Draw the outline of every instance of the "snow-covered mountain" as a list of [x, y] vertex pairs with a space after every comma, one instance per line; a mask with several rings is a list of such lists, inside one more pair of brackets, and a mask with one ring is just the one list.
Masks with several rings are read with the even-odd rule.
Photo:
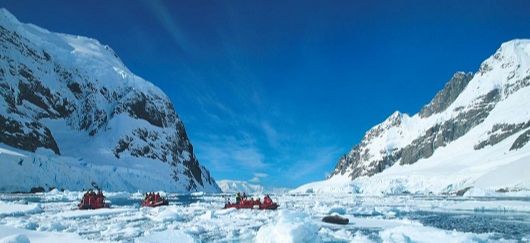
[[513, 40], [503, 44], [493, 55], [483, 62], [476, 73], [457, 72], [445, 86], [419, 113], [411, 116], [396, 111], [383, 122], [369, 130], [358, 144], [348, 153], [341, 158], [328, 180], [302, 186], [294, 191], [350, 191], [366, 193], [447, 193], [462, 194], [469, 189], [469, 193], [481, 191], [513, 191], [530, 189], [530, 110], [530, 40]]
[[287, 193], [292, 189], [280, 187], [268, 187], [260, 185], [261, 184], [250, 183], [246, 181], [230, 180], [218, 180], [217, 183], [221, 189], [222, 192], [226, 193], [230, 193], [245, 192], [248, 194], [282, 194]]
[[162, 190], [178, 192], [199, 191], [221, 191], [206, 168], [200, 165], [195, 156], [183, 124], [168, 97], [158, 88], [129, 71], [112, 49], [93, 39], [65, 34], [54, 33], [31, 24], [22, 24], [4, 8], [0, 11], [0, 191], [28, 191], [31, 187], [76, 189], [89, 188], [93, 182], [109, 190]]
[[226, 193], [230, 193], [245, 192], [248, 194], [259, 194], [264, 192], [264, 190], [263, 186], [255, 184], [252, 184], [245, 181], [229, 180], [218, 180], [217, 183], [221, 189], [222, 192]]

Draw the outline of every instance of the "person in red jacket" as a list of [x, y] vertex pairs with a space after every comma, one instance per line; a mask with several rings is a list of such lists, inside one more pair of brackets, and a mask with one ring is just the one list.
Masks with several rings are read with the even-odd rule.
[[265, 205], [269, 205], [272, 204], [272, 200], [269, 195], [266, 195], [264, 198], [264, 203]]
[[89, 191], [88, 196], [88, 201], [90, 208], [96, 208], [96, 195], [93, 191]]
[[87, 207], [89, 205], [88, 198], [88, 192], [89, 191], [85, 192], [82, 198], [81, 203], [82, 207]]
[[96, 196], [96, 207], [98, 208], [103, 207], [104, 203], [104, 196], [101, 190], [98, 190], [98, 192]]

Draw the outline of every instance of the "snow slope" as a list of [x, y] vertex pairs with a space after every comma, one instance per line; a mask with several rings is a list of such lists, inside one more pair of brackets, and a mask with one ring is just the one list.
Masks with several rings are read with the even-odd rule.
[[340, 160], [330, 179], [301, 186], [294, 192], [328, 192], [337, 191], [373, 194], [413, 193], [462, 194], [466, 191], [485, 194], [510, 191], [514, 192], [530, 190], [530, 114], [530, 44], [530, 40], [512, 40], [501, 45], [496, 53], [483, 62], [479, 70], [474, 74], [457, 73], [429, 104], [418, 113], [412, 116], [396, 112], [383, 122], [367, 132], [362, 141]]
[[32, 188], [61, 188], [78, 190], [91, 187], [92, 182], [113, 191], [162, 190], [178, 192], [201, 191], [216, 192], [220, 190], [206, 168], [200, 165], [195, 156], [182, 122], [176, 113], [170, 100], [159, 88], [132, 73], [109, 46], [103, 45], [96, 40], [85, 37], [54, 33], [31, 24], [22, 24], [5, 9], [0, 9], [0, 124], [0, 191], [28, 191]]

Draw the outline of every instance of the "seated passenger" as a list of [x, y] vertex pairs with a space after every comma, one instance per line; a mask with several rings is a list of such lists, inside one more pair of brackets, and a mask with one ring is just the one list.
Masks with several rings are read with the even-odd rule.
[[236, 194], [236, 204], [239, 204], [241, 201], [241, 196], [239, 192]]
[[272, 204], [272, 200], [269, 195], [266, 195], [264, 198], [264, 204]]

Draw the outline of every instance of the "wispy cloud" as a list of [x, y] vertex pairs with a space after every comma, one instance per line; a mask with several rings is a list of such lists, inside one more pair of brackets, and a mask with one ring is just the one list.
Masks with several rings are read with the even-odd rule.
[[249, 136], [243, 133], [241, 136], [227, 135], [208, 135], [195, 142], [196, 151], [200, 160], [209, 164], [214, 168], [211, 169], [218, 171], [231, 171], [242, 170], [253, 171], [266, 168], [267, 164], [265, 161], [265, 157], [253, 139]]
[[158, 21], [162, 27], [170, 36], [180, 49], [185, 52], [191, 53], [196, 50], [195, 46], [192, 43], [186, 36], [183, 31], [178, 25], [174, 18], [172, 17], [168, 8], [164, 5], [163, 1], [155, 0], [147, 0], [143, 2], [149, 11], [150, 10], [153, 15]]
[[267, 122], [262, 122], [261, 125], [262, 130], [270, 146], [274, 148], [278, 148], [279, 146], [279, 140], [278, 142], [279, 137], [278, 132]]
[[254, 173], [254, 177], [249, 180], [249, 182], [256, 183], [260, 183], [261, 181], [261, 179], [268, 177], [268, 174], [264, 173]]
[[[332, 146], [327, 146], [308, 150], [307, 153], [290, 165], [284, 174], [289, 176], [283, 176], [292, 180], [296, 180], [304, 177], [310, 174], [316, 173], [317, 174], [321, 174], [325, 176], [330, 168], [326, 168], [331, 164], [334, 164], [338, 158], [339, 154], [343, 152], [341, 148]], [[321, 178], [324, 179], [325, 177]]]

